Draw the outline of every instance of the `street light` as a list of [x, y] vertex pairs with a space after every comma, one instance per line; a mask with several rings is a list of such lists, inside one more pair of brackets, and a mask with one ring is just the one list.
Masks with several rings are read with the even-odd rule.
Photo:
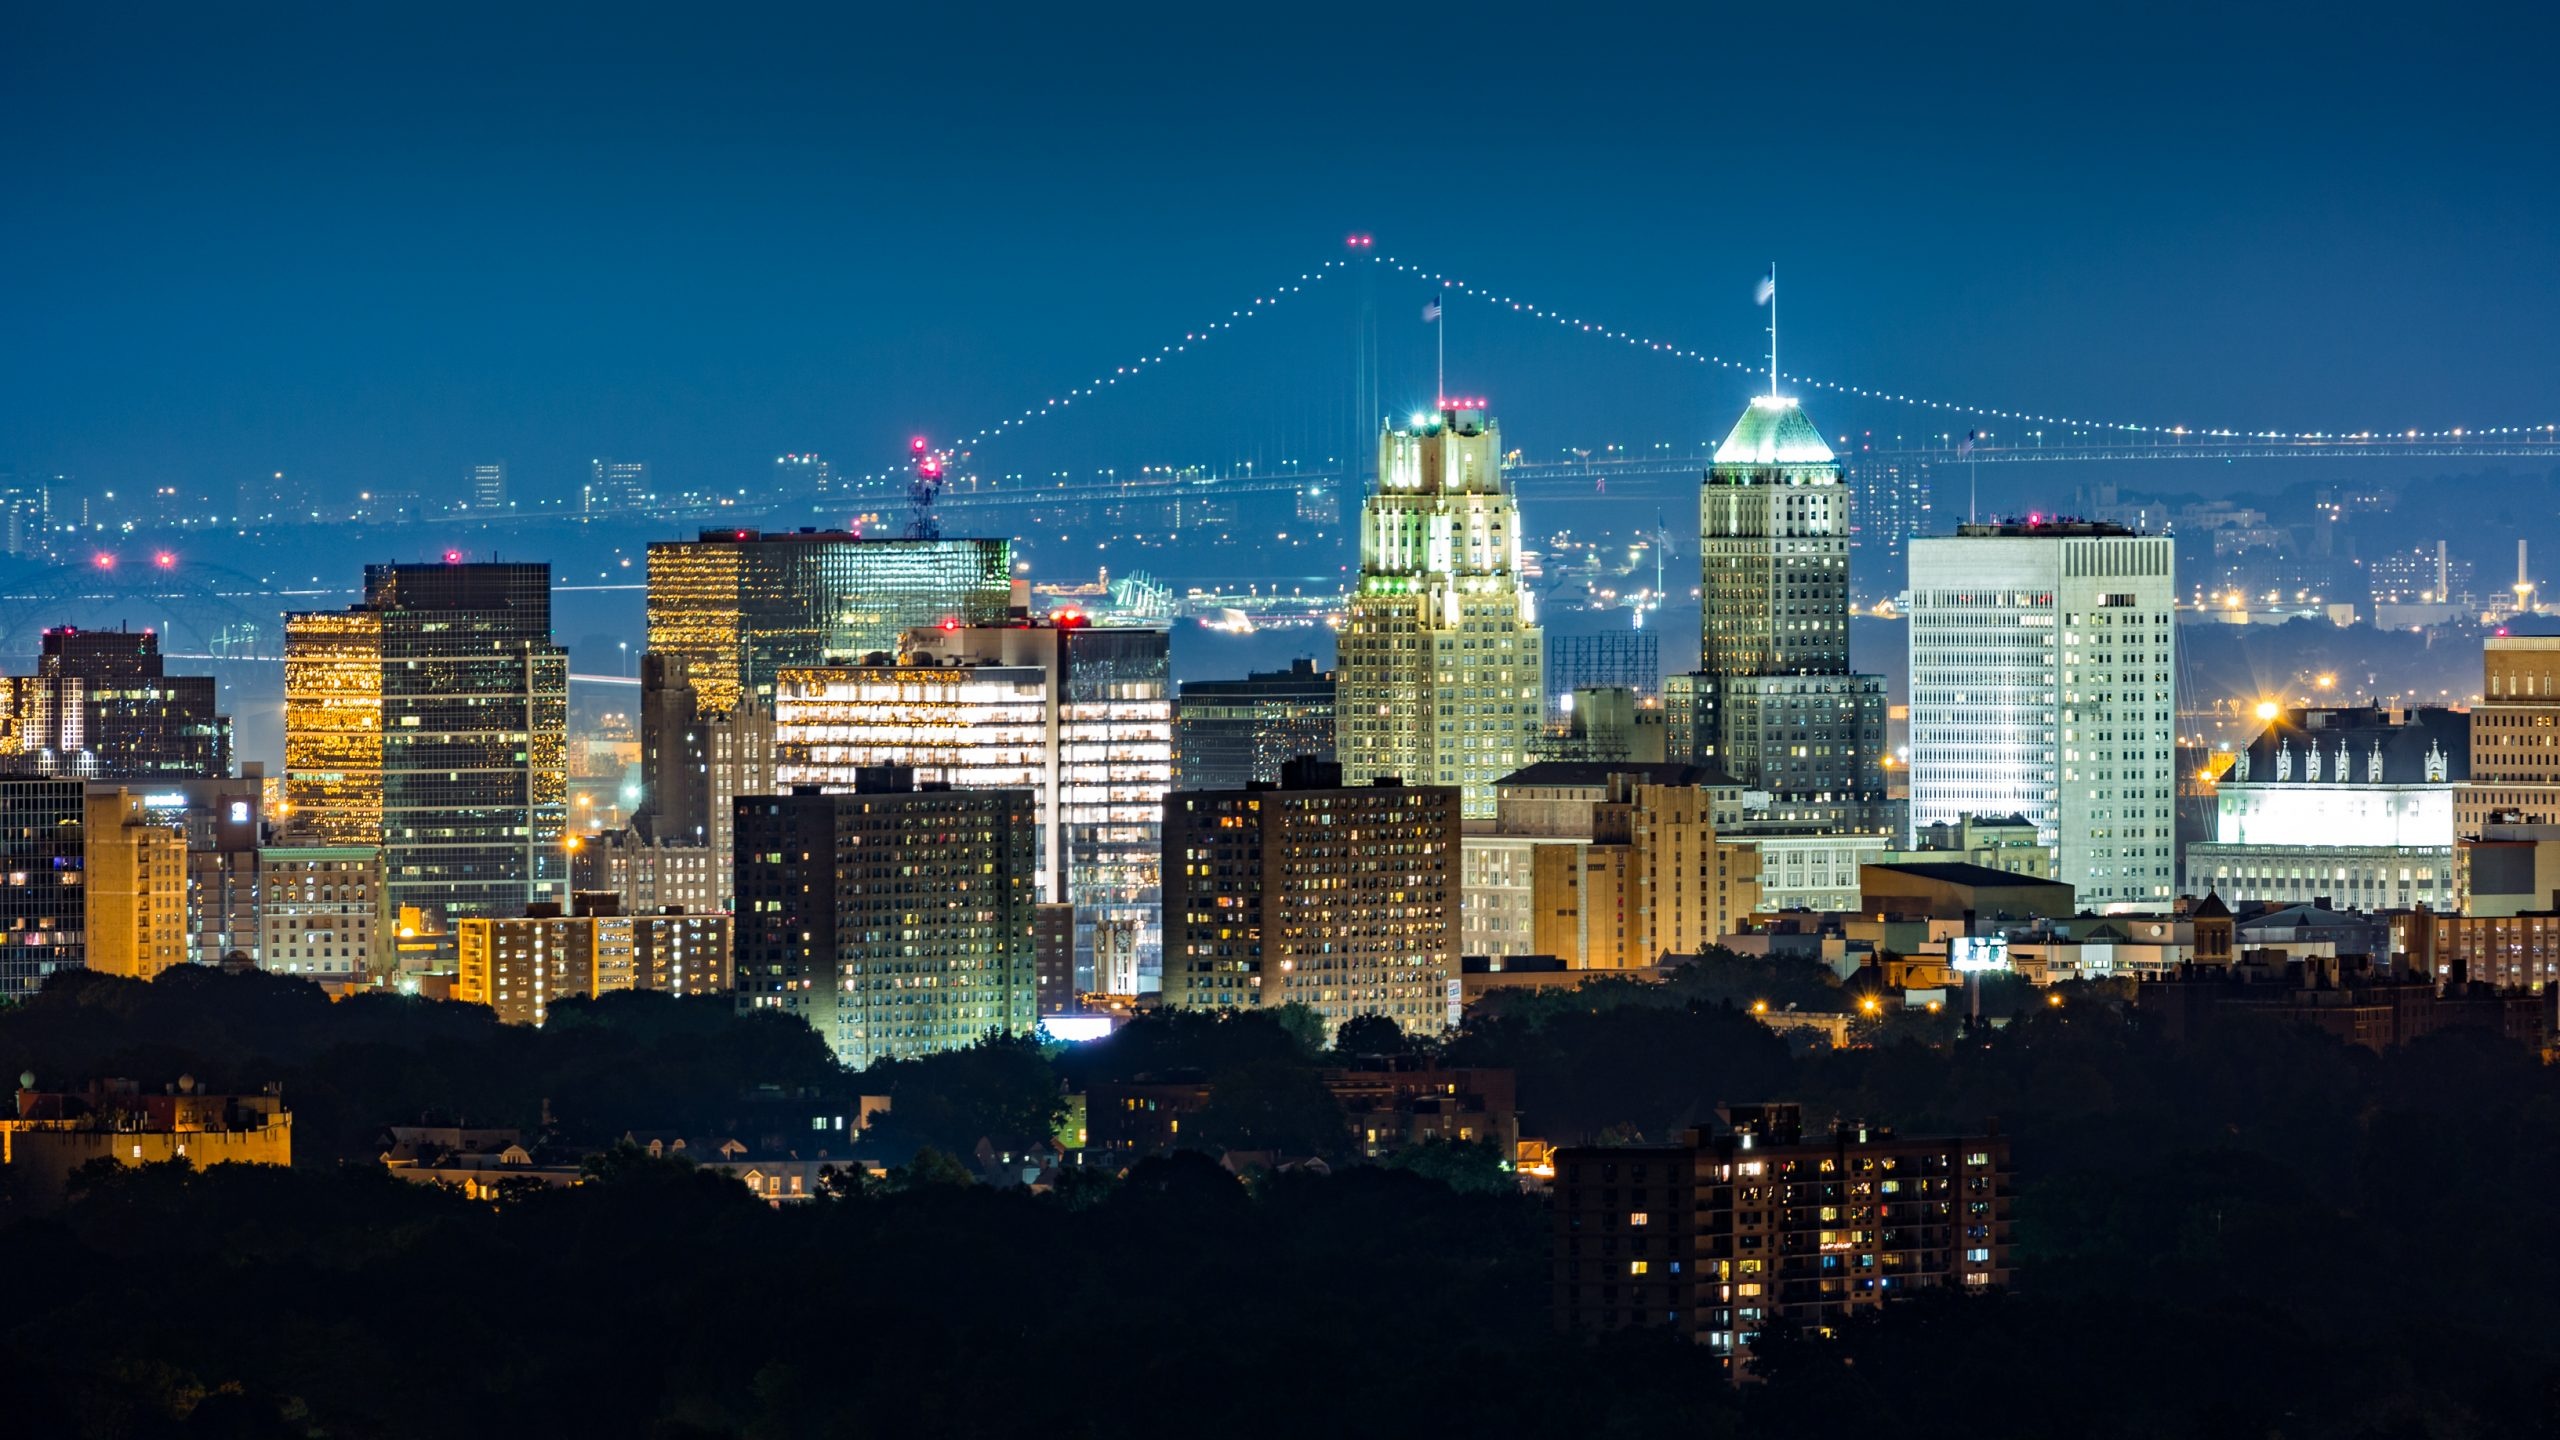
[[629, 642], [618, 642], [618, 647], [621, 653], [621, 674], [626, 677], [629, 675]]

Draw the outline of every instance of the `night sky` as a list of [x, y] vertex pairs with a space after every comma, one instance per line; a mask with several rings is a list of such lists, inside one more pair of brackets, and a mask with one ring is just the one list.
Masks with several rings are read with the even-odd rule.
[[[1749, 290], [1771, 258], [1781, 264], [1788, 369], [1991, 404], [2186, 424], [2341, 428], [2560, 422], [2560, 110], [2548, 88], [2560, 31], [2547, 7], [2163, 7], [2102, 19], [2074, 7], [1461, 7], [1389, 17], [1377, 7], [964, 7], [163, 6], [16, 4], [0, 14], [0, 164], [6, 199], [0, 465], [106, 484], [163, 479], [223, 492], [238, 475], [285, 468], [332, 485], [448, 485], [469, 460], [506, 458], [520, 492], [563, 493], [591, 454], [650, 460], [665, 485], [752, 480], [778, 449], [818, 449], [852, 467], [891, 461], [907, 433], [969, 431], [1124, 362], [1340, 254], [1346, 233], [1546, 304], [1747, 357], [1762, 344]], [[1350, 294], [1333, 291], [982, 458], [992, 469], [1310, 454], [1347, 431]], [[1482, 392], [1534, 444], [1687, 441], [1723, 428], [1748, 381], [1617, 353], [1459, 304], [1451, 309], [1451, 389]], [[1391, 408], [1429, 394], [1430, 342], [1413, 282], [1375, 284]], [[1816, 413], [1832, 429], [1904, 417]]]

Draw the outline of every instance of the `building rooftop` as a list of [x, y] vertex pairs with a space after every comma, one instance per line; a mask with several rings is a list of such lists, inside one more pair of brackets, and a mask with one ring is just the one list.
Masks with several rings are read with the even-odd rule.
[[2063, 882], [1962, 862], [1912, 862], [1862, 865], [1862, 871], [1883, 871], [1942, 883], [1989, 889], [2033, 886], [2069, 890], [2070, 886]]
[[1496, 787], [1556, 787], [1605, 788], [1611, 775], [1635, 776], [1638, 784], [1742, 789], [1739, 782], [1715, 768], [1679, 762], [1603, 761], [1538, 761], [1497, 779]]
[[1714, 465], [1787, 466], [1833, 464], [1836, 456], [1793, 398], [1756, 396], [1713, 456]]
[[2023, 518], [1995, 519], [1989, 522], [1959, 524], [1956, 534], [1962, 538], [2135, 538], [2138, 532], [2112, 522], [2032, 514]]

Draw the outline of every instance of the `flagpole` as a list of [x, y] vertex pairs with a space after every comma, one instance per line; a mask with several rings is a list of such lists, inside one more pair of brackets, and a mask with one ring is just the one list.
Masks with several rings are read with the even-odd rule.
[[1775, 260], [1770, 263], [1770, 309], [1771, 315], [1769, 327], [1770, 341], [1770, 398], [1774, 400], [1778, 395], [1778, 356], [1777, 352], [1778, 332], [1778, 313], [1777, 288], [1775, 284]]
[[1435, 329], [1438, 350], [1437, 397], [1436, 405], [1446, 408], [1445, 361], [1445, 341], [1446, 311], [1445, 292], [1438, 302]]

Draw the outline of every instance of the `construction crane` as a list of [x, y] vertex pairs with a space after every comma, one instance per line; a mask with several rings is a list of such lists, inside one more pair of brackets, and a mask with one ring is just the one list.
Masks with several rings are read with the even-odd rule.
[[910, 444], [912, 472], [909, 488], [911, 514], [907, 532], [908, 538], [923, 540], [941, 539], [941, 529], [935, 505], [945, 484], [947, 457], [929, 446], [926, 436], [912, 437]]

